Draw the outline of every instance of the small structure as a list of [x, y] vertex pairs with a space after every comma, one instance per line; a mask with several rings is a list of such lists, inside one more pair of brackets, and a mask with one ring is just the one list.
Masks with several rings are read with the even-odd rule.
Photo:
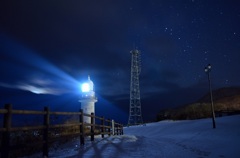
[[[91, 81], [90, 76], [88, 76], [88, 80], [84, 83], [81, 85], [82, 95], [80, 100], [78, 101], [81, 102], [81, 108], [83, 111], [83, 113], [91, 115], [89, 114], [94, 113], [95, 113], [95, 102], [97, 102], [97, 98], [95, 97], [94, 86], [93, 82]], [[91, 123], [91, 118], [89, 117], [84, 116], [84, 118], [83, 118], [85, 123]]]

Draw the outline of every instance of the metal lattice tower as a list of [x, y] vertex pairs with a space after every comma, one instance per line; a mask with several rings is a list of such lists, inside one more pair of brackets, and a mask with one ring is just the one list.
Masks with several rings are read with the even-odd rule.
[[139, 75], [141, 71], [141, 60], [140, 51], [139, 51], [135, 49], [129, 52], [132, 54], [131, 68], [131, 75], [130, 92], [130, 101], [129, 116], [128, 125], [133, 125], [142, 124], [143, 122], [141, 110], [141, 101], [140, 96], [139, 79]]

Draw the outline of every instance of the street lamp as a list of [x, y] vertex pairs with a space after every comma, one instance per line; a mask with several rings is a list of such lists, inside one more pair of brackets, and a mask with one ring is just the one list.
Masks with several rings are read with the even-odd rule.
[[211, 100], [211, 106], [212, 116], [213, 128], [216, 128], [215, 118], [215, 114], [214, 110], [213, 101], [212, 90], [210, 76], [211, 69], [211, 65], [209, 63], [207, 67], [205, 67], [205, 71], [208, 76], [209, 88]]

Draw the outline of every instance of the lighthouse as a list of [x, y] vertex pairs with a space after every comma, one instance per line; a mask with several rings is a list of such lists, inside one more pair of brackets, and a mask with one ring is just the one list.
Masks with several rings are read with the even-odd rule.
[[[93, 82], [91, 81], [90, 76], [88, 76], [88, 80], [81, 85], [81, 89], [82, 93], [81, 99], [78, 101], [81, 102], [81, 108], [83, 111], [83, 113], [91, 115], [89, 114], [94, 113], [95, 113], [95, 102], [97, 102], [97, 98], [95, 97], [94, 86]], [[91, 123], [91, 118], [87, 116], [84, 116], [83, 121], [86, 123]]]

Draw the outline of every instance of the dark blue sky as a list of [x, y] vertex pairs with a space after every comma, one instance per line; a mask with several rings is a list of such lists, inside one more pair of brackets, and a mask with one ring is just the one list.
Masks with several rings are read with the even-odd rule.
[[[126, 122], [128, 115], [130, 77], [131, 49], [138, 48], [142, 53], [142, 70], [140, 78], [143, 117], [146, 120], [153, 119], [160, 109], [189, 103], [198, 99], [208, 92], [208, 82], [203, 68], [210, 63], [213, 68], [211, 74], [214, 89], [222, 87], [240, 86], [240, 28], [240, 1], [234, 0], [157, 0], [95, 1], [37, 1], [28, 0], [24, 1], [11, 1], [0, 2], [0, 84], [1, 104], [8, 102], [14, 103], [16, 107], [27, 108], [36, 108], [32, 103], [40, 107], [50, 104], [55, 110], [76, 110], [80, 108], [78, 101], [79, 92], [78, 85], [90, 75], [95, 85], [96, 92], [100, 101], [96, 104], [99, 115], [120, 116]], [[43, 93], [38, 95], [34, 93]]]

